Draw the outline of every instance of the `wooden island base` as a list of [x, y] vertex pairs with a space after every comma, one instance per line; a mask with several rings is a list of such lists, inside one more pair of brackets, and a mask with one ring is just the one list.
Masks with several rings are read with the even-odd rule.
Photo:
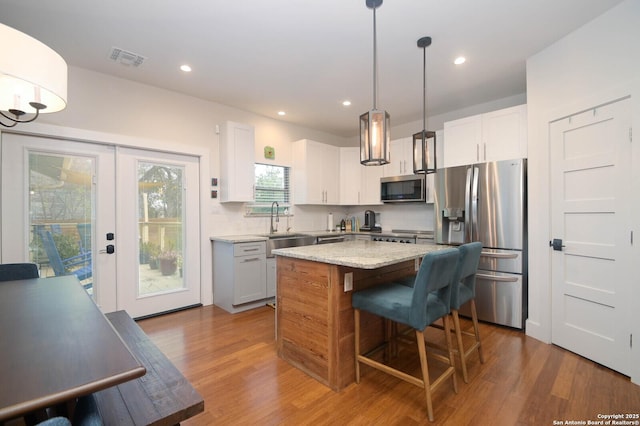
[[[277, 350], [280, 357], [337, 392], [355, 381], [354, 340], [354, 319], [351, 301], [352, 291], [344, 292], [345, 273], [353, 273], [353, 287], [355, 291], [408, 276], [415, 275], [417, 259], [410, 260], [375, 269], [362, 269], [288, 257], [277, 256]], [[362, 312], [361, 321], [361, 345], [363, 352], [372, 349], [383, 341], [383, 323], [381, 318]]]

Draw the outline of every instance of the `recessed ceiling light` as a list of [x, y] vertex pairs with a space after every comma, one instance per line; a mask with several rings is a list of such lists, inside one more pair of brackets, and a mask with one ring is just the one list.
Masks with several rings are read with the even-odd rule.
[[342, 105], [346, 107], [346, 106], [350, 106], [351, 105], [351, 101], [347, 100], [346, 100], [342, 102]]
[[454, 60], [454, 64], [459, 65], [460, 65], [466, 62], [466, 58], [461, 56], [459, 57], [458, 57]]
[[286, 112], [284, 111], [279, 111], [277, 114], [280, 116], [285, 116], [286, 114]]
[[183, 65], [181, 65], [180, 68], [183, 72], [191, 72], [192, 70], [190, 66], [185, 64]]

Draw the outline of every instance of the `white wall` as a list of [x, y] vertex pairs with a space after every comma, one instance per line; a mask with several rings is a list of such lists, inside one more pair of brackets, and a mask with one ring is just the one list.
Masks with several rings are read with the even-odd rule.
[[[621, 94], [632, 95], [632, 120], [635, 128], [640, 130], [640, 49], [638, 45], [640, 38], [640, 0], [628, 0], [532, 57], [527, 61], [527, 94], [529, 133], [528, 192], [529, 210], [529, 319], [527, 323], [527, 334], [547, 342], [551, 342], [551, 267], [549, 241], [552, 237], [550, 233], [550, 208], [549, 191], [551, 184], [549, 177], [549, 149], [548, 126], [549, 121], [594, 105], [612, 100]], [[629, 195], [633, 198], [634, 222], [628, 225], [640, 235], [640, 150], [633, 149], [634, 179], [629, 184]], [[633, 354], [635, 369], [631, 379], [640, 384], [640, 348], [637, 344]], [[640, 300], [640, 289], [637, 277], [629, 277], [630, 282], [634, 283], [635, 293], [633, 300]], [[634, 314], [632, 330], [636, 336], [640, 336], [640, 318]], [[635, 258], [640, 260], [640, 248], [636, 243]]]

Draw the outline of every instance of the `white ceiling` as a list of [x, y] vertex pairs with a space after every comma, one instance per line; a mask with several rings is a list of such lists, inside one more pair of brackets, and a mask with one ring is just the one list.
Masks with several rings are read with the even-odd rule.
[[[362, 0], [183, 0], [179, 1], [157, 0], [0, 0], [0, 22], [20, 30], [44, 42], [64, 57], [68, 64], [172, 90], [344, 137], [358, 134], [358, 116], [373, 106], [372, 66], [373, 13]], [[623, 0], [386, 0], [376, 12], [378, 40], [378, 107], [390, 113], [392, 126], [422, 119], [422, 50], [415, 44], [422, 36], [431, 36], [434, 42], [427, 50], [427, 114], [436, 115], [525, 92], [525, 60]], [[146, 57], [140, 67], [127, 66], [108, 59], [114, 46]], [[465, 55], [468, 63], [457, 67], [451, 63], [457, 55]], [[186, 75], [177, 68], [187, 62], [194, 70]], [[347, 108], [340, 104], [346, 98], [353, 104]], [[284, 119], [277, 116], [279, 109], [288, 112]]]

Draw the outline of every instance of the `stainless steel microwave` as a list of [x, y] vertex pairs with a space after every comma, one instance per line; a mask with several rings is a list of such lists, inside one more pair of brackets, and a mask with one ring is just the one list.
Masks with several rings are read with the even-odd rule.
[[381, 201], [385, 203], [408, 202], [425, 202], [426, 190], [425, 191], [426, 181], [424, 175], [402, 175], [404, 176], [381, 177]]

